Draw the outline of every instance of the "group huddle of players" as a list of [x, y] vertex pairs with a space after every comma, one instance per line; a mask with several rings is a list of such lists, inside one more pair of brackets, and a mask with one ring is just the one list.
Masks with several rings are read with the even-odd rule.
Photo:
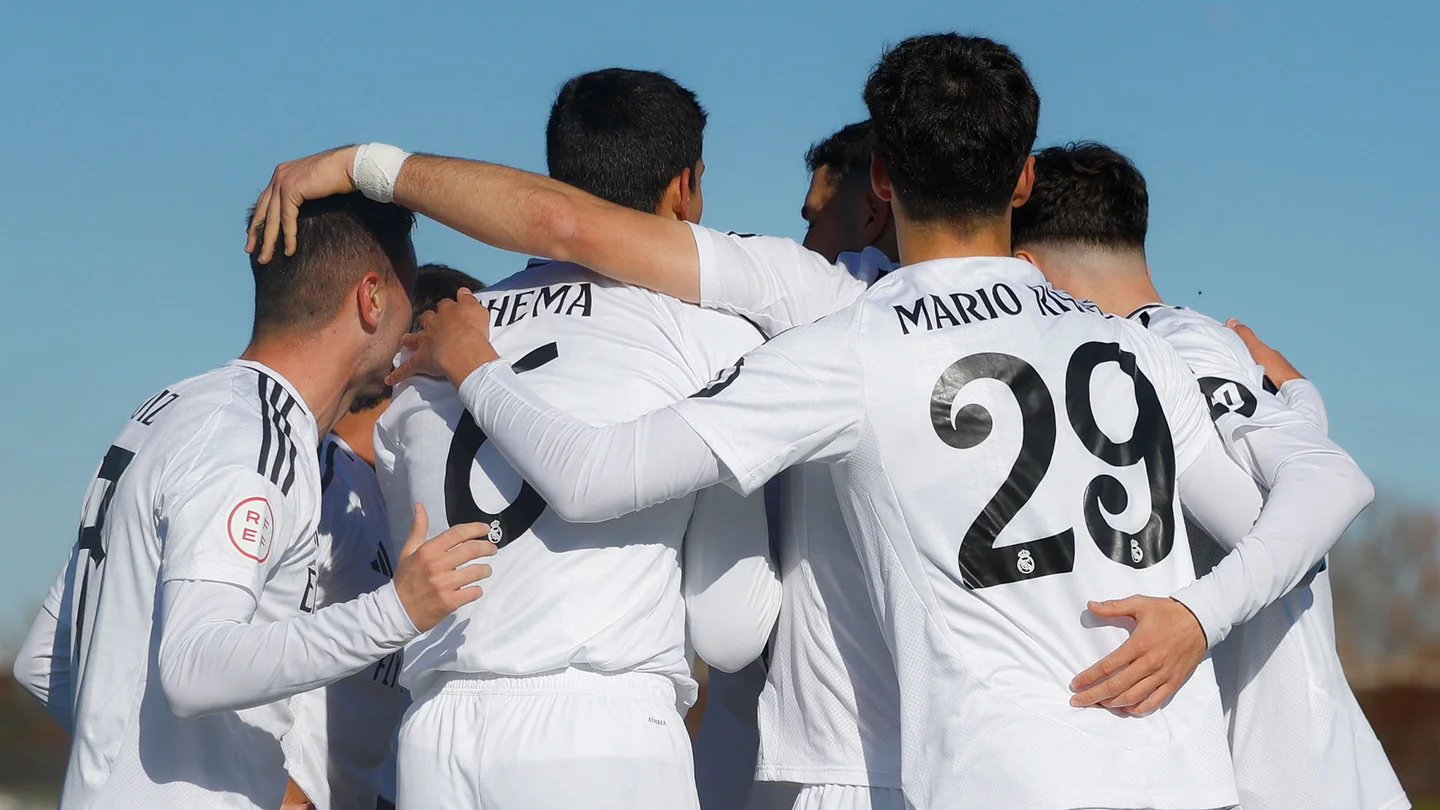
[[[257, 289], [252, 340], [241, 358], [155, 393], [127, 421], [86, 492], [78, 540], [16, 662], [16, 675], [73, 737], [62, 808], [403, 808], [719, 810], [1107, 809], [1386, 810], [1410, 806], [1339, 669], [1325, 554], [1374, 495], [1367, 477], [1330, 439], [1319, 391], [1247, 329], [1161, 302], [1144, 255], [1149, 198], [1135, 165], [1099, 143], [1034, 149], [1040, 101], [1017, 55], [990, 39], [940, 33], [907, 39], [885, 52], [863, 89], [870, 115], [810, 149], [805, 243], [701, 227], [704, 112], [693, 94], [659, 73], [611, 68], [574, 77], [561, 88], [546, 129], [549, 176], [367, 143], [280, 164], [252, 213], [246, 246]], [[417, 212], [489, 245], [542, 257], [489, 289], [445, 266], [418, 267], [410, 237]], [[702, 660], [712, 672], [695, 750], [685, 724]]]

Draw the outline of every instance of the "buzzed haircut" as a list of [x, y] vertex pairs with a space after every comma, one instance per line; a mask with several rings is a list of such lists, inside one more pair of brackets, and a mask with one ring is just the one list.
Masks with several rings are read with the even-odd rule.
[[1019, 57], [1005, 46], [986, 38], [946, 33], [907, 38], [884, 54], [867, 81], [864, 97], [873, 125], [877, 153], [885, 160], [893, 189], [907, 216], [915, 222], [942, 221], [965, 226], [1005, 213], [1036, 137], [1040, 100]]
[[295, 254], [287, 256], [279, 249], [267, 264], [259, 263], [258, 250], [249, 257], [256, 290], [252, 337], [289, 331], [303, 331], [317, 328], [328, 322], [340, 309], [343, 301], [364, 274], [373, 270], [394, 279], [396, 266], [409, 261], [411, 236], [415, 223], [415, 214], [399, 205], [371, 201], [357, 192], [306, 201], [298, 212]]
[[1012, 235], [1014, 246], [1067, 243], [1111, 248], [1144, 249], [1148, 227], [1148, 195], [1144, 178], [1132, 161], [1114, 149], [1096, 142], [1079, 142], [1043, 149], [1035, 155], [1035, 185], [1027, 202], [1013, 212]]
[[866, 120], [848, 125], [808, 149], [805, 156], [806, 167], [812, 175], [822, 168], [829, 169], [831, 181], [837, 185], [865, 178], [868, 183], [871, 156], [874, 149], [873, 130], [870, 121]]
[[[702, 157], [703, 137], [707, 116], [694, 94], [665, 75], [656, 72], [611, 68], [575, 76], [562, 87], [552, 107], [547, 127], [547, 163], [550, 176], [614, 203], [653, 214], [669, 184], [686, 169], [694, 170]], [[692, 173], [691, 188], [696, 188], [697, 179]]]
[[412, 320], [409, 332], [419, 331], [421, 316], [426, 312], [434, 310], [442, 300], [455, 300], [461, 288], [477, 291], [487, 286], [483, 282], [455, 268], [440, 263], [428, 263], [419, 267], [414, 290], [411, 296], [412, 306]]

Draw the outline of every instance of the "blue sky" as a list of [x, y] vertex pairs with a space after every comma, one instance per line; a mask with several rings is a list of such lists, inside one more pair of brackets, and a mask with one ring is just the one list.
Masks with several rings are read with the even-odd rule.
[[[800, 236], [805, 146], [864, 114], [860, 85], [886, 43], [935, 29], [982, 33], [1008, 43], [1025, 59], [1042, 97], [1040, 145], [1083, 138], [1105, 141], [1135, 158], [1151, 183], [1151, 268], [1168, 300], [1251, 323], [1321, 385], [1330, 405], [1333, 432], [1384, 490], [1440, 504], [1436, 417], [1440, 281], [1431, 247], [1440, 210], [1440, 152], [1429, 142], [1440, 127], [1440, 51], [1432, 45], [1440, 7], [1418, 2], [1024, 2], [964, 3], [732, 2], [707, 4], [579, 3], [550, 3], [22, 3], [7, 8], [0, 32], [0, 147], [6, 196], [0, 221], [4, 282], [11, 296], [0, 334], [11, 350], [0, 430], [0, 538], [8, 551], [0, 572], [0, 640], [17, 638], [73, 541], [81, 495], [101, 455], [129, 413], [155, 389], [235, 357], [247, 338], [252, 287], [242, 251], [244, 213], [276, 162], [343, 143], [381, 139], [419, 150], [481, 158], [543, 171], [543, 128], [554, 91], [575, 72], [616, 65], [663, 70], [697, 92], [708, 109], [706, 223], [720, 228]], [[444, 261], [494, 281], [523, 263], [426, 222], [416, 238], [422, 260]]]

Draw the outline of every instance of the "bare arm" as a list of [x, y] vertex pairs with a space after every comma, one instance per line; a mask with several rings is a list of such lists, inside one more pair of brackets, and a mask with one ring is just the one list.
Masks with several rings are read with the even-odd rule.
[[[581, 264], [601, 274], [693, 302], [699, 299], [699, 258], [688, 224], [616, 205], [548, 177], [490, 163], [429, 155], [410, 155], [393, 183], [395, 201], [473, 238], [499, 248]], [[286, 255], [294, 253], [296, 217], [302, 201], [357, 191], [352, 172], [358, 146], [349, 146], [279, 165], [258, 201], [247, 239], [247, 252], [259, 248], [261, 262], [268, 261], [283, 231]]]

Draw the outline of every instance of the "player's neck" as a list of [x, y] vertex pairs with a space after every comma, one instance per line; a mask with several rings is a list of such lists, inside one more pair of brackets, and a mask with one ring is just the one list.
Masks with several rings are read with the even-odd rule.
[[341, 417], [331, 431], [337, 435], [349, 446], [354, 453], [372, 467], [376, 465], [373, 439], [375, 423], [383, 412], [385, 402], [357, 413], [348, 413]]
[[1010, 224], [1008, 213], [1005, 217], [959, 227], [953, 224], [941, 222], [914, 223], [897, 221], [896, 234], [897, 248], [901, 265], [911, 265], [936, 259], [984, 256], [1010, 257]]
[[1099, 247], [1094, 245], [1045, 243], [1039, 245], [1025, 244], [1018, 248], [1015, 255], [1036, 265], [1055, 288], [1063, 290], [1078, 298], [1091, 300], [1106, 313], [1124, 316], [1145, 305], [1164, 302], [1153, 284], [1143, 249]]
[[284, 377], [296, 390], [315, 419], [320, 438], [326, 435], [348, 409], [353, 396], [349, 389], [356, 358], [342, 355], [336, 351], [336, 341], [328, 341], [324, 333], [302, 335], [286, 334], [255, 338], [240, 358], [265, 365]]

